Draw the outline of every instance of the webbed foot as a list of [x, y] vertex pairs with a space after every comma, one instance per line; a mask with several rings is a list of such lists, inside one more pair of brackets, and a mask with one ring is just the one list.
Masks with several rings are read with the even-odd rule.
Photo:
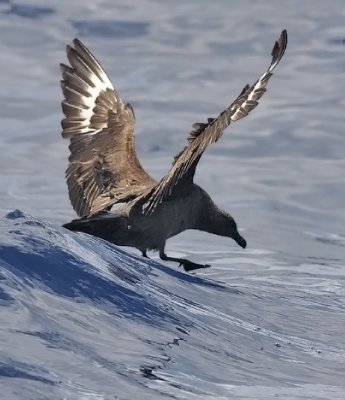
[[206, 265], [200, 264], [195, 263], [186, 259], [167, 256], [164, 251], [164, 249], [161, 249], [159, 253], [161, 259], [166, 261], [170, 261], [177, 262], [180, 264], [178, 265], [183, 267], [185, 271], [189, 272], [198, 269], [202, 269], [211, 267], [211, 265], [207, 264]]

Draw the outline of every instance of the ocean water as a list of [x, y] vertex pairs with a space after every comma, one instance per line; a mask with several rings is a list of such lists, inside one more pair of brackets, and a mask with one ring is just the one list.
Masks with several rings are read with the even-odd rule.
[[[271, 399], [345, 399], [345, 166], [344, 101], [345, 77], [345, 5], [339, 0], [328, 2], [317, 0], [278, 2], [263, 0], [237, 2], [194, 0], [170, 3], [156, 0], [24, 1], [0, 0], [0, 49], [1, 53], [0, 96], [1, 137], [0, 151], [0, 399]], [[161, 263], [153, 253], [152, 260], [144, 260], [135, 250], [119, 248], [96, 238], [67, 231], [60, 226], [75, 216], [68, 199], [64, 175], [67, 164], [68, 142], [61, 138], [61, 100], [59, 63], [66, 61], [64, 46], [76, 36], [86, 43], [100, 61], [123, 98], [135, 107], [137, 126], [137, 149], [143, 165], [157, 180], [166, 173], [175, 154], [181, 150], [193, 123], [215, 116], [232, 101], [245, 84], [254, 82], [269, 64], [272, 45], [284, 27], [289, 33], [288, 48], [258, 108], [247, 118], [229, 127], [219, 142], [211, 146], [200, 160], [195, 181], [210, 193], [218, 205], [232, 213], [249, 245], [244, 251], [226, 238], [189, 231], [169, 240], [166, 253], [213, 266], [189, 275], [174, 264]]]

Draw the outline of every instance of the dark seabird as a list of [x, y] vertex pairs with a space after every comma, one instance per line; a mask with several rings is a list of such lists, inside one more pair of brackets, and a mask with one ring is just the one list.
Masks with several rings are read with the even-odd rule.
[[[252, 86], [246, 85], [233, 103], [215, 118], [210, 118], [204, 123], [195, 123], [188, 137], [188, 144], [175, 158], [170, 170], [158, 183], [145, 171], [138, 160], [135, 147], [135, 118], [132, 106], [122, 100], [100, 64], [91, 53], [78, 39], [74, 39], [72, 46], [67, 45], [67, 55], [70, 65], [61, 64], [63, 97], [62, 108], [66, 118], [62, 120], [62, 137], [70, 139], [70, 151], [69, 164], [66, 174], [70, 200], [74, 209], [80, 218], [64, 225], [69, 230], [83, 232], [100, 237], [117, 245], [137, 247], [146, 258], [147, 250], [158, 250], [161, 259], [180, 263], [186, 271], [210, 266], [197, 264], [188, 260], [166, 256], [164, 248], [167, 239], [189, 229], [195, 229], [231, 238], [245, 249], [247, 241], [239, 234], [236, 222], [230, 214], [218, 208], [206, 191], [193, 182], [196, 167], [207, 146], [220, 138], [224, 130], [230, 123], [241, 119], [257, 106], [258, 101], [265, 92], [267, 83], [285, 51], [287, 43], [287, 33], [284, 29], [275, 43], [271, 54], [272, 60], [267, 70]], [[122, 203], [115, 210], [111, 211], [112, 205]]]

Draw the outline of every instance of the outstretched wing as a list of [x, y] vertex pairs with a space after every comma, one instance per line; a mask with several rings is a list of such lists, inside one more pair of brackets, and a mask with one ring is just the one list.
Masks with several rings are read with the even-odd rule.
[[239, 120], [246, 116], [258, 105], [258, 101], [266, 91], [266, 86], [275, 68], [284, 54], [287, 44], [287, 31], [283, 30], [280, 35], [279, 39], [276, 41], [271, 53], [272, 57], [271, 63], [266, 71], [253, 86], [246, 85], [234, 102], [216, 118], [209, 118], [207, 123], [195, 123], [192, 130], [189, 135], [188, 140], [189, 144], [176, 156], [172, 167], [168, 173], [162, 179], [150, 193], [146, 201], [143, 205], [143, 214], [151, 214], [157, 206], [160, 203], [171, 195], [176, 187], [187, 180], [192, 182], [198, 161], [208, 145], [218, 140], [221, 136], [225, 128], [229, 126], [231, 122]]
[[62, 104], [62, 109], [66, 118], [62, 120], [62, 137], [70, 139], [70, 150], [69, 165], [66, 171], [66, 175], [70, 199], [73, 207], [80, 217], [104, 209], [117, 202], [125, 201], [135, 196], [156, 183], [143, 169], [136, 155], [134, 130], [135, 118], [131, 105], [123, 102], [99, 63], [90, 52], [78, 39], [74, 39], [73, 46], [67, 46], [66, 50], [70, 66], [61, 64], [62, 76], [61, 84], [64, 97]]

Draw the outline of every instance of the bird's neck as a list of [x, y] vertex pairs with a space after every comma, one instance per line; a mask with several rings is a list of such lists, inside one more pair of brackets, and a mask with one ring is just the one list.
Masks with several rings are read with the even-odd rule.
[[214, 234], [222, 236], [229, 236], [228, 229], [229, 224], [228, 221], [228, 217], [227, 213], [220, 209], [212, 202], [208, 205], [207, 209], [203, 209], [198, 219], [197, 220], [195, 229]]

